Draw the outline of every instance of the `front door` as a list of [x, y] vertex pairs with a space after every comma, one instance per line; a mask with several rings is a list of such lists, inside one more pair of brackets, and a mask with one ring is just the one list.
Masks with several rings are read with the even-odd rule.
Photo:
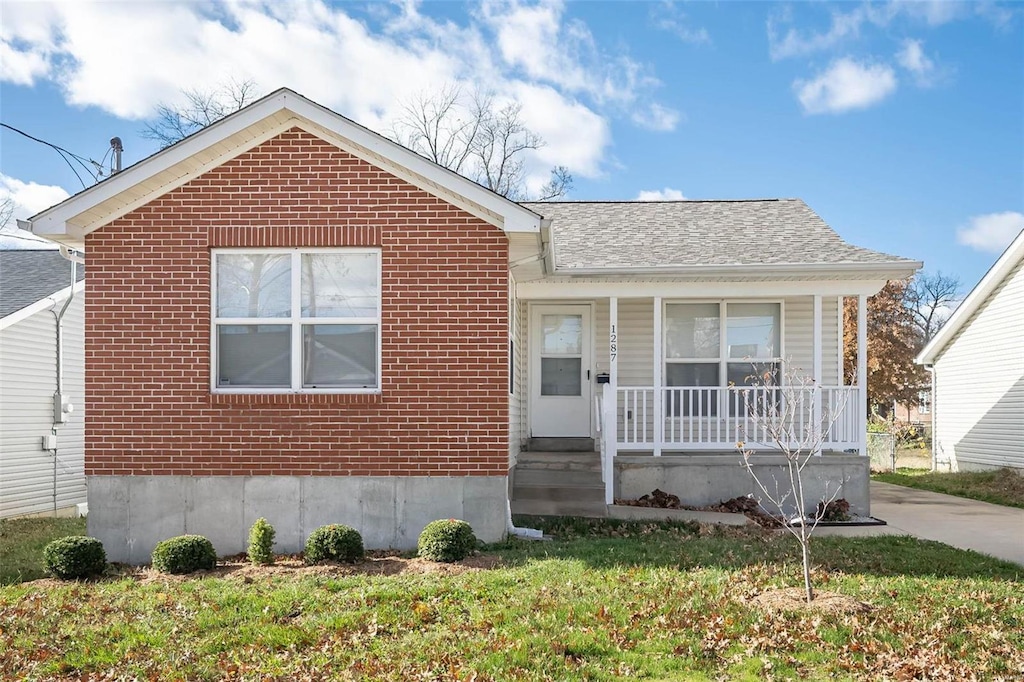
[[531, 429], [533, 437], [591, 437], [591, 415], [593, 411], [591, 381], [591, 309], [589, 305], [534, 305], [531, 311]]

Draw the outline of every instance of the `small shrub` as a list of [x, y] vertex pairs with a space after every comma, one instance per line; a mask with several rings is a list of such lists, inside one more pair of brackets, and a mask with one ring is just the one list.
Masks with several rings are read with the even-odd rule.
[[843, 497], [832, 501], [826, 504], [822, 501], [818, 503], [817, 512], [817, 517], [824, 522], [845, 522], [850, 520], [850, 504]]
[[106, 569], [106, 555], [102, 544], [98, 539], [84, 536], [71, 536], [58, 539], [51, 542], [44, 548], [43, 556], [46, 570], [53, 575], [61, 579], [68, 580], [85, 578], [101, 574]]
[[276, 533], [272, 525], [263, 518], [258, 518], [249, 531], [248, 556], [250, 562], [259, 565], [268, 565], [273, 563], [274, 559], [272, 550]]
[[175, 574], [191, 573], [197, 570], [209, 570], [214, 568], [216, 564], [216, 554], [212, 543], [204, 537], [199, 535], [183, 535], [164, 540], [157, 544], [152, 554], [152, 567], [161, 572]]
[[470, 525], [464, 521], [453, 519], [433, 521], [427, 525], [421, 533], [418, 540], [418, 553], [420, 557], [439, 562], [452, 562], [464, 559], [476, 546], [476, 538]]
[[362, 538], [358, 531], [348, 526], [340, 524], [334, 524], [319, 527], [311, 533], [305, 544], [304, 559], [307, 564], [313, 564], [328, 560], [343, 562], [355, 562], [361, 560], [364, 555], [364, 548]]

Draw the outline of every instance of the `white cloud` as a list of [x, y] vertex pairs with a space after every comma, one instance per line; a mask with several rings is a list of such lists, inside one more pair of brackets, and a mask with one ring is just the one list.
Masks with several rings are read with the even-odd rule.
[[897, 87], [897, 81], [894, 70], [886, 64], [859, 63], [850, 58], [843, 58], [835, 61], [824, 71], [811, 80], [796, 80], [793, 85], [797, 97], [806, 113], [810, 114], [831, 113], [840, 113], [856, 109], [864, 109], [880, 102], [895, 91]]
[[896, 55], [897, 62], [912, 75], [919, 86], [926, 87], [933, 84], [937, 75], [935, 62], [924, 53], [923, 44], [921, 40], [908, 39], [903, 42], [903, 47]]
[[970, 218], [967, 224], [957, 230], [957, 242], [980, 251], [996, 253], [1001, 253], [1024, 228], [1024, 214], [1014, 211], [984, 214]]
[[641, 190], [636, 198], [637, 201], [679, 201], [687, 199], [680, 190], [669, 188], [667, 187], [660, 190]]
[[585, 177], [599, 174], [609, 142], [609, 118], [617, 117], [666, 130], [677, 123], [679, 115], [652, 100], [660, 84], [648, 66], [638, 62], [622, 49], [611, 51], [600, 46], [586, 25], [565, 16], [564, 2], [553, 0], [528, 5], [517, 2], [486, 2], [461, 24], [422, 15], [416, 0], [369, 9], [380, 30], [347, 14], [345, 5], [329, 5], [323, 0], [238, 0], [227, 3], [130, 3], [60, 0], [52, 3], [7, 3], [0, 35], [0, 80], [29, 86], [45, 79], [62, 88], [66, 102], [75, 106], [95, 106], [122, 118], [139, 120], [152, 116], [157, 103], [180, 103], [183, 89], [210, 90], [229, 80], [255, 80], [265, 92], [285, 85], [374, 129], [389, 129], [401, 103], [424, 91], [452, 82], [492, 90], [501, 98], [527, 91], [550, 107], [546, 113], [524, 103], [524, 119], [549, 142], [537, 160], [565, 152], [556, 162]]
[[673, 131], [681, 119], [681, 115], [678, 111], [668, 108], [656, 103], [652, 103], [646, 110], [642, 109], [635, 110], [632, 116], [632, 120], [639, 126], [651, 130], [662, 132]]
[[653, 6], [650, 15], [652, 24], [657, 28], [667, 31], [673, 34], [683, 42], [696, 45], [708, 44], [712, 43], [710, 35], [706, 28], [692, 26], [687, 15], [680, 10], [671, 0], [666, 0]]
[[0, 249], [47, 248], [57, 248], [55, 244], [22, 230], [17, 227], [17, 220], [27, 218], [67, 198], [69, 194], [60, 186], [44, 185], [33, 182], [27, 182], [0, 173], [0, 203], [11, 210], [9, 214], [3, 209], [3, 217], [8, 218], [0, 227]]

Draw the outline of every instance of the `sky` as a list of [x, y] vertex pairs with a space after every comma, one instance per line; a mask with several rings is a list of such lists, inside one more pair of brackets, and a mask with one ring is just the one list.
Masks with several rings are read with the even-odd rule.
[[[566, 165], [574, 177], [570, 200], [802, 198], [850, 243], [925, 262], [925, 270], [957, 276], [970, 290], [1024, 225], [1024, 3], [892, 2], [454, 2], [334, 3], [321, 0], [204, 2], [39, 2], [0, 0], [0, 121], [109, 168], [109, 138], [122, 138], [126, 167], [157, 151], [160, 145], [139, 135], [160, 104], [180, 104], [185, 90], [213, 90], [229, 82], [251, 80], [265, 94], [284, 85], [375, 130], [387, 131], [409, 101], [452, 85], [493, 92], [498, 101], [519, 103], [524, 122], [547, 143], [527, 158], [528, 186], [538, 188], [553, 165]], [[0, 130], [0, 188], [15, 202], [15, 217], [27, 217], [96, 181], [79, 165], [80, 180], [56, 151], [4, 128]]]

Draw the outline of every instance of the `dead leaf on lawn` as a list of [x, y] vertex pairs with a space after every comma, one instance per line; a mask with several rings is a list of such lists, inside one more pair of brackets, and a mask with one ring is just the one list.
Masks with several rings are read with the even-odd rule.
[[847, 595], [833, 592], [816, 590], [814, 600], [808, 605], [805, 590], [801, 587], [791, 587], [767, 590], [752, 597], [748, 602], [757, 607], [769, 611], [804, 611], [839, 614], [843, 615], [865, 613], [873, 610], [870, 605]]

